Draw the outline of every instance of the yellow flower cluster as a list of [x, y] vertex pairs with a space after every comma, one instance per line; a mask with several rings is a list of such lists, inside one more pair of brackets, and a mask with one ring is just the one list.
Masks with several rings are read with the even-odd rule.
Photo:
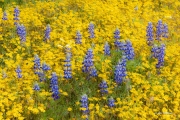
[[[90, 120], [105, 119], [139, 119], [143, 120], [148, 119], [180, 119], [180, 40], [180, 1], [176, 0], [166, 1], [168, 0], [150, 0], [146, 1], [142, 0], [134, 0], [130, 1], [124, 0], [63, 0], [61, 1], [55, 0], [44, 2], [37, 0], [32, 3], [30, 2], [21, 6], [11, 5], [7, 6], [5, 10], [7, 14], [7, 20], [0, 19], [0, 71], [2, 74], [0, 78], [0, 120], [7, 119], [49, 119], [71, 119], [67, 117], [74, 119], [89, 118]], [[123, 88], [118, 88], [113, 78], [114, 74], [114, 67], [117, 63], [118, 59], [115, 54], [105, 58], [103, 51], [105, 42], [109, 43], [112, 52], [117, 53], [116, 49], [114, 45], [114, 32], [116, 28], [120, 28], [120, 40], [125, 40], [129, 39], [132, 43], [135, 53], [135, 59], [128, 62], [127, 75], [127, 81], [122, 82], [127, 90], [122, 92]], [[161, 70], [160, 74], [156, 74], [156, 60], [151, 58], [151, 48], [147, 45], [146, 30], [148, 22], [152, 22], [154, 26], [152, 30], [156, 30], [156, 22], [160, 19], [167, 24], [169, 31], [168, 38], [163, 38], [161, 42], [166, 45], [165, 54], [165, 63]], [[86, 52], [89, 48], [93, 48], [94, 62], [98, 72], [98, 77], [88, 81], [82, 71], [82, 63]], [[46, 81], [40, 83], [38, 75], [35, 74], [33, 69], [34, 65], [34, 55], [39, 55], [41, 62], [45, 62], [50, 66], [51, 70], [46, 73]], [[49, 81], [52, 72], [56, 72], [58, 76], [60, 99], [57, 103], [53, 102], [51, 90], [49, 90]], [[26, 41], [22, 44], [17, 33], [13, 14], [15, 6], [20, 10], [20, 14], [18, 23], [24, 25], [26, 29]], [[64, 77], [64, 61], [66, 56], [65, 51], [66, 48], [70, 48], [72, 53], [71, 63], [72, 65], [72, 79], [67, 81]], [[79, 99], [84, 92], [89, 96], [89, 107], [90, 115], [81, 114]], [[102, 79], [108, 83], [108, 95], [101, 97], [98, 85]], [[88, 26], [91, 21], [95, 26], [94, 32], [95, 38], [89, 39]], [[50, 39], [44, 42], [45, 30], [48, 24], [51, 26]], [[75, 44], [76, 32], [79, 30], [82, 34], [82, 44]], [[115, 100], [115, 107], [109, 108], [107, 102], [109, 96], [113, 96]], [[17, 78], [16, 67], [20, 65], [22, 72], [22, 78]], [[41, 91], [33, 91], [34, 82], [38, 82], [40, 86]], [[49, 109], [54, 109], [51, 114], [57, 114], [54, 116], [48, 116]], [[3, 11], [0, 7], [0, 16], [3, 16]], [[73, 98], [78, 97], [78, 100]], [[43, 118], [45, 116], [48, 118]]]

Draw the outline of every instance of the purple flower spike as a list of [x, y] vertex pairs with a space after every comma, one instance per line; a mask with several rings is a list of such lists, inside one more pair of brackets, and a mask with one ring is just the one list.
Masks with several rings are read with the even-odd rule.
[[22, 71], [19, 65], [16, 70], [17, 76], [18, 78], [22, 78], [22, 74], [21, 73]]
[[94, 24], [92, 22], [89, 24], [88, 31], [90, 35], [89, 38], [92, 38], [90, 39], [95, 38], [94, 28]]
[[107, 41], [104, 46], [104, 55], [110, 56], [108, 55], [112, 54], [110, 52], [110, 47]]
[[88, 102], [88, 98], [86, 94], [85, 94], [81, 96], [81, 101], [80, 99], [81, 104], [81, 108], [85, 108], [85, 110], [82, 110], [82, 113], [86, 115], [89, 113]]
[[78, 44], [82, 44], [82, 36], [79, 30], [78, 32], [77, 30], [76, 35], [76, 39], [75, 37], [76, 41], [75, 43]]
[[71, 54], [67, 54], [66, 56], [66, 60], [63, 62], [65, 62], [64, 67], [64, 78], [67, 79], [67, 80], [72, 78], [72, 74], [71, 63]]
[[60, 95], [58, 87], [58, 78], [55, 72], [53, 72], [50, 79], [50, 84], [52, 95], [52, 96], [54, 99], [55, 100], [59, 99], [60, 98], [59, 93]]
[[156, 27], [156, 38], [157, 40], [161, 40], [161, 38], [163, 31], [163, 27], [162, 20], [159, 20]]
[[45, 37], [44, 41], [46, 41], [50, 39], [50, 35], [51, 29], [49, 24], [48, 24], [45, 31]]
[[108, 106], [111, 108], [115, 106], [115, 102], [114, 104], [115, 101], [112, 97], [108, 99]]
[[122, 83], [124, 79], [127, 74], [126, 73], [126, 59], [124, 56], [120, 62], [119, 60], [119, 62], [115, 69], [114, 76], [115, 81], [117, 84], [121, 84]]
[[147, 44], [150, 46], [154, 45], [153, 44], [153, 39], [154, 41], [153, 36], [153, 26], [152, 22], [149, 22], [147, 28], [146, 32], [147, 34], [146, 33], [147, 40]]

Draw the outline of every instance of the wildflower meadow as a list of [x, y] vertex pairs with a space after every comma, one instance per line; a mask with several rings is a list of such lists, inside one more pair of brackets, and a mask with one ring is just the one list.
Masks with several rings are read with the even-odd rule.
[[147, 119], [151, 120], [176, 120], [180, 119], [180, 0], [133, 0], [129, 1], [125, 0], [0, 0], [0, 80], [0, 120], [143, 120]]

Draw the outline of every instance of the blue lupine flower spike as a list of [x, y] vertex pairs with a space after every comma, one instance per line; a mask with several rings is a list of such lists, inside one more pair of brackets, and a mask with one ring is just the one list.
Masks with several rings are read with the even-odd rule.
[[42, 69], [43, 71], [47, 71], [51, 69], [50, 68], [45, 62], [42, 64]]
[[111, 108], [113, 108], [115, 105], [114, 101], [115, 103], [115, 101], [112, 97], [108, 99], [108, 106]]
[[158, 61], [157, 65], [156, 63], [156, 68], [158, 72], [159, 75], [160, 71], [159, 71], [162, 66], [164, 66], [164, 62], [165, 50], [165, 45], [163, 44], [161, 44], [161, 46], [154, 45], [152, 49], [151, 48], [152, 56], [152, 57], [156, 58]]
[[101, 95], [103, 96], [103, 95], [108, 93], [108, 89], [107, 91], [108, 86], [106, 81], [104, 79], [99, 85]]
[[126, 57], [126, 59], [130, 60], [134, 59], [135, 54], [134, 53], [134, 47], [133, 49], [132, 44], [130, 40], [126, 40], [126, 46], [125, 44], [126, 50], [125, 48], [124, 53]]
[[53, 99], [56, 100], [60, 98], [59, 94], [60, 94], [58, 86], [58, 78], [55, 72], [53, 72], [50, 79], [50, 86], [52, 94]]
[[115, 46], [118, 46], [118, 42], [120, 41], [118, 41], [120, 38], [120, 31], [117, 27], [114, 33], [114, 35], [115, 43], [114, 41]]
[[120, 60], [118, 64], [115, 68], [114, 77], [115, 81], [117, 84], [121, 84], [125, 78], [126, 74], [127, 76], [126, 71], [126, 57], [123, 57], [121, 61]]
[[162, 36], [163, 31], [163, 27], [162, 20], [159, 20], [156, 27], [156, 39], [160, 41]]
[[169, 25], [165, 24], [163, 25], [163, 29], [162, 33], [163, 31], [163, 36], [161, 37], [168, 38], [168, 26]]
[[42, 82], [46, 80], [46, 79], [45, 75], [43, 71], [39, 71], [35, 73], [38, 75], [40, 82]]
[[17, 24], [16, 29], [18, 36], [20, 37], [21, 43], [24, 43], [26, 40], [26, 27], [25, 29], [24, 25]]
[[82, 44], [82, 36], [79, 30], [78, 32], [77, 30], [76, 35], [75, 41], [76, 39], [75, 43], [78, 44]]
[[112, 54], [110, 52], [110, 47], [107, 41], [104, 46], [104, 55], [110, 56], [108, 55]]
[[18, 24], [20, 11], [17, 6], [14, 10], [14, 21], [15, 19], [14, 25], [17, 25]]
[[94, 54], [93, 56], [93, 50], [91, 49], [90, 48], [87, 52], [83, 62], [83, 65], [82, 70], [85, 74], [86, 72], [88, 76], [87, 77], [88, 81], [91, 77], [96, 77], [97, 75], [97, 71], [95, 67], [94, 68], [93, 58]]
[[87, 52], [85, 57], [83, 63], [82, 71], [86, 73], [90, 72], [91, 67], [94, 66], [93, 59], [94, 54], [93, 56], [93, 50], [91, 49], [90, 48]]
[[164, 66], [164, 62], [165, 50], [165, 46], [166, 45], [162, 44], [161, 45], [159, 48], [158, 58], [156, 59], [158, 59], [158, 63], [156, 65], [157, 70], [158, 69], [163, 66]]
[[90, 68], [90, 72], [89, 77], [97, 77], [98, 75], [97, 76], [97, 71], [95, 67], [94, 66]]
[[22, 74], [21, 73], [22, 71], [19, 65], [16, 69], [17, 76], [18, 78], [22, 78]]
[[82, 110], [82, 113], [86, 115], [88, 115], [89, 111], [88, 104], [88, 98], [86, 94], [85, 94], [81, 96], [81, 101], [80, 99], [81, 104], [81, 108], [85, 108], [86, 109]]
[[72, 71], [71, 66], [71, 54], [68, 54], [67, 52], [66, 58], [64, 62], [65, 62], [64, 67], [64, 78], [67, 79], [71, 79], [72, 77], [72, 73], [71, 69]]
[[38, 91], [40, 90], [40, 88], [38, 84], [39, 83], [35, 83], [33, 89], [33, 90]]
[[89, 38], [92, 38], [90, 39], [95, 38], [94, 25], [92, 22], [89, 24], [88, 31], [90, 35]]
[[34, 68], [35, 72], [41, 68], [41, 66], [40, 59], [38, 55], [35, 55], [34, 60]]
[[45, 31], [45, 36], [44, 40], [45, 42], [50, 39], [50, 35], [51, 29], [50, 25], [48, 24]]
[[153, 36], [154, 38], [153, 33], [153, 26], [152, 22], [149, 22], [147, 28], [146, 32], [147, 42], [148, 45], [151, 46], [153, 45], [153, 41], [154, 40]]

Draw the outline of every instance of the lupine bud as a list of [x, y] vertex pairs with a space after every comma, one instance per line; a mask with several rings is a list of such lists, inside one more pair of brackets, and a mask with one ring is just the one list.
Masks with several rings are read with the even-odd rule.
[[76, 39], [75, 43], [78, 44], [82, 44], [82, 36], [79, 30], [78, 32], [77, 30], [76, 34], [76, 38], [74, 39]]
[[66, 45], [64, 50], [66, 50], [64, 52], [66, 53], [64, 54], [69, 54], [71, 59], [72, 56], [71, 47], [70, 45]]
[[7, 15], [8, 14], [4, 11], [3, 15], [2, 20], [8, 20]]
[[110, 51], [110, 47], [107, 41], [104, 46], [104, 55], [110, 55], [111, 54]]
[[146, 34], [147, 39], [147, 43], [149, 46], [153, 45], [153, 39], [154, 41], [153, 36], [153, 24], [150, 22], [149, 22], [147, 27]]
[[90, 23], [88, 29], [89, 34], [90, 34], [89, 38], [94, 38], [95, 37], [94, 33], [95, 35], [94, 30], [94, 24], [92, 23]]
[[16, 70], [17, 76], [18, 78], [22, 78], [22, 74], [21, 73], [22, 71], [19, 65]]
[[6, 78], [7, 76], [6, 72], [4, 70], [2, 73], [2, 78]]

